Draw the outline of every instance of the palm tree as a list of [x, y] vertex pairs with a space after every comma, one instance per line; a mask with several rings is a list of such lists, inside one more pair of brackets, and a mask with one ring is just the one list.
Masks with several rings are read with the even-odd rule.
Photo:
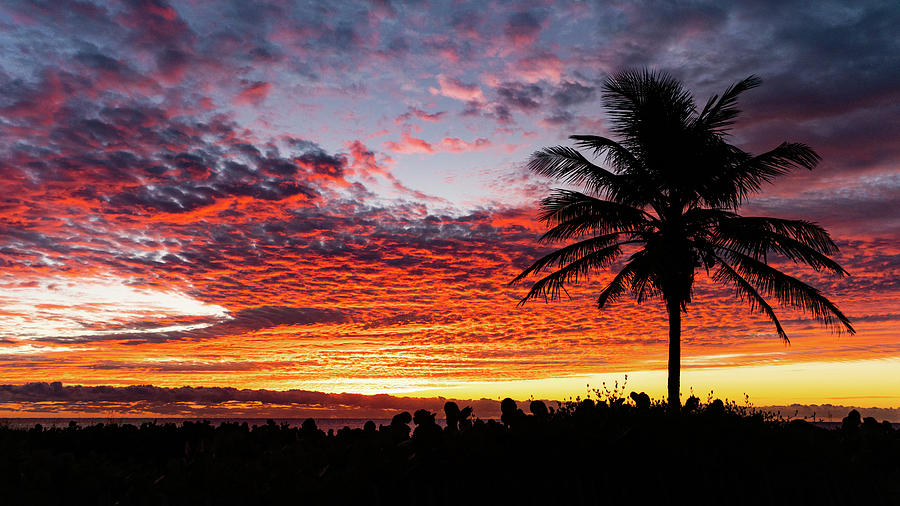
[[741, 216], [736, 212], [744, 200], [776, 177], [797, 168], [813, 169], [821, 158], [806, 144], [785, 142], [767, 152], [754, 156], [727, 142], [731, 127], [738, 113], [737, 98], [762, 82], [752, 75], [710, 98], [700, 110], [682, 84], [668, 75], [647, 70], [621, 72], [606, 79], [601, 94], [611, 119], [611, 131], [620, 140], [588, 135], [572, 135], [576, 146], [604, 159], [605, 169], [588, 160], [579, 150], [562, 146], [545, 148], [531, 155], [527, 167], [538, 174], [555, 178], [584, 190], [556, 189], [541, 202], [540, 220], [549, 226], [539, 242], [546, 243], [579, 239], [537, 260], [510, 283], [517, 284], [532, 274], [554, 271], [535, 282], [520, 304], [535, 298], [558, 299], [567, 284], [575, 284], [613, 265], [625, 250], [631, 254], [596, 299], [600, 310], [630, 291], [638, 303], [654, 298], [664, 301], [669, 322], [668, 405], [670, 413], [680, 412], [680, 347], [682, 315], [691, 301], [695, 274], [703, 269], [714, 282], [732, 287], [735, 296], [771, 320], [779, 337], [787, 344], [789, 339], [767, 298], [774, 298], [783, 306], [801, 310], [838, 332], [856, 333], [847, 317], [816, 288], [767, 264], [769, 253], [842, 277], [848, 273], [828, 256], [838, 249], [825, 229], [811, 221]]

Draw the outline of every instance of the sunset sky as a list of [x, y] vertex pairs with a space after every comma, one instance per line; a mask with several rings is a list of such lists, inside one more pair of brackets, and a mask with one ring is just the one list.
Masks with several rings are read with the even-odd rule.
[[559, 183], [528, 173], [523, 164], [540, 147], [569, 143], [568, 134], [609, 134], [599, 89], [610, 72], [647, 67], [671, 73], [700, 101], [753, 73], [764, 83], [742, 97], [742, 114], [730, 141], [754, 154], [786, 141], [806, 142], [824, 159], [814, 171], [787, 175], [743, 206], [742, 214], [810, 219], [827, 228], [841, 249], [835, 257], [851, 275], [833, 279], [774, 259], [774, 263], [821, 288], [853, 321], [857, 335], [836, 335], [792, 310], [778, 310], [792, 345], [782, 345], [772, 325], [701, 274], [683, 326], [683, 390], [742, 398], [745, 391], [756, 404], [823, 403], [888, 407], [900, 405], [900, 23], [897, 1], [622, 2], [332, 2], [160, 0], [99, 1], [11, 0], [0, 8], [0, 385], [60, 381], [65, 385], [191, 386], [470, 398], [584, 396], [587, 386], [618, 380], [661, 398], [665, 388], [666, 318], [662, 304], [622, 302], [600, 313], [593, 302], [609, 273], [569, 289], [570, 301], [516, 305], [529, 288], [507, 283], [549, 248], [538, 244], [537, 202]]

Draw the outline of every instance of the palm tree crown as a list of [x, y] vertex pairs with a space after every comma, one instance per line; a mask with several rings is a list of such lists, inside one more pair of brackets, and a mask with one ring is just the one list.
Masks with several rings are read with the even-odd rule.
[[620, 72], [604, 82], [602, 97], [610, 115], [612, 132], [619, 140], [589, 135], [572, 135], [576, 146], [603, 159], [606, 169], [592, 162], [576, 149], [560, 146], [541, 149], [530, 157], [527, 167], [536, 173], [558, 179], [583, 190], [556, 189], [541, 202], [540, 218], [549, 228], [539, 240], [544, 243], [578, 240], [537, 260], [510, 283], [515, 284], [534, 274], [553, 271], [535, 282], [521, 303], [535, 298], [558, 299], [566, 284], [575, 284], [612, 265], [625, 250], [633, 251], [596, 300], [601, 309], [630, 291], [638, 303], [651, 298], [662, 298], [669, 314], [669, 408], [679, 408], [681, 314], [690, 302], [695, 274], [702, 267], [715, 282], [732, 287], [736, 296], [770, 319], [782, 341], [789, 339], [767, 298], [810, 314], [834, 330], [855, 333], [847, 317], [814, 287], [767, 264], [770, 253], [840, 276], [848, 273], [828, 256], [837, 252], [836, 244], [822, 227], [810, 221], [740, 216], [736, 211], [745, 199], [775, 178], [796, 168], [812, 169], [821, 158], [805, 144], [785, 142], [767, 152], [754, 156], [727, 142], [730, 129], [738, 113], [738, 95], [761, 84], [753, 75], [727, 88], [721, 96], [712, 96], [700, 110], [680, 82], [665, 74], [645, 70]]

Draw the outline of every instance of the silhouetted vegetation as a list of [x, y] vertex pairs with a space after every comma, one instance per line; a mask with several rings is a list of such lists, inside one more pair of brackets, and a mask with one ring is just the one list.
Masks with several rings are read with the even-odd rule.
[[598, 272], [613, 266], [622, 254], [630, 254], [597, 298], [597, 308], [603, 309], [630, 292], [638, 303], [658, 298], [666, 304], [669, 329], [668, 398], [672, 415], [680, 412], [680, 351], [682, 315], [692, 301], [696, 273], [704, 271], [714, 283], [732, 288], [736, 297], [773, 322], [777, 335], [787, 343], [788, 337], [769, 301], [775, 300], [785, 307], [802, 310], [837, 331], [855, 332], [848, 318], [817, 289], [769, 264], [772, 255], [840, 277], [848, 273], [830, 257], [839, 250], [825, 229], [809, 221], [738, 215], [741, 204], [777, 177], [799, 168], [813, 170], [821, 157], [806, 144], [785, 142], [771, 150], [754, 156], [729, 143], [730, 131], [739, 113], [738, 97], [762, 82], [752, 75], [710, 98], [701, 110], [683, 84], [667, 74], [645, 71], [622, 71], [608, 77], [602, 87], [611, 130], [618, 140], [592, 135], [571, 135], [577, 147], [602, 160], [602, 167], [589, 160], [581, 151], [565, 146], [547, 147], [532, 154], [527, 166], [534, 172], [583, 189], [583, 193], [559, 187], [541, 201], [540, 219], [550, 227], [539, 242], [548, 243], [577, 240], [540, 258], [511, 281], [515, 285], [530, 276], [550, 272], [535, 282], [521, 303], [534, 299], [555, 300], [568, 293], [564, 287], [583, 282]]
[[205, 423], [122, 425], [113, 424], [47, 429], [37, 426], [29, 430], [0, 429], [0, 484], [3, 504], [435, 504], [638, 504], [679, 498], [699, 504], [898, 504], [900, 493], [900, 431], [851, 411], [839, 429], [827, 430], [801, 420], [788, 421], [729, 401], [687, 399], [681, 417], [666, 416], [666, 404], [636, 392], [626, 398], [615, 391], [610, 395], [549, 405], [532, 400], [526, 414], [513, 400], [503, 400], [502, 421], [471, 419], [471, 410], [446, 403], [446, 427], [440, 427], [433, 412], [400, 413], [387, 425], [322, 432], [311, 418], [297, 428], [273, 422], [256, 427], [235, 423]]

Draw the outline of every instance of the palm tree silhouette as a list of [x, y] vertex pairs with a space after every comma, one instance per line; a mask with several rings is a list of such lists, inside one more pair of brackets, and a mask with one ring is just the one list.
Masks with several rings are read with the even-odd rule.
[[766, 297], [774, 298], [783, 306], [803, 310], [837, 332], [856, 333], [847, 317], [817, 289], [767, 264], [769, 253], [843, 277], [847, 272], [828, 256], [838, 249], [824, 228], [810, 221], [741, 216], [735, 212], [746, 198], [777, 177], [795, 168], [813, 169], [821, 158], [805, 144], [784, 142], [772, 150], [754, 156], [726, 142], [738, 111], [738, 95], [762, 83], [752, 75], [709, 99], [701, 111], [680, 82], [666, 74], [647, 70], [619, 72], [604, 81], [602, 97], [611, 119], [611, 131], [620, 141], [589, 135], [572, 135], [576, 146], [604, 157], [607, 169], [594, 164], [576, 149], [560, 146], [545, 148], [533, 154], [528, 162], [529, 169], [585, 190], [555, 189], [541, 203], [540, 219], [549, 226], [540, 243], [581, 239], [539, 259], [510, 282], [515, 285], [531, 275], [550, 270], [555, 271], [535, 282], [520, 304], [535, 298], [558, 299], [566, 284], [575, 284], [612, 265], [626, 248], [631, 254], [596, 300], [600, 310], [630, 291], [638, 303], [655, 297], [664, 300], [669, 320], [668, 406], [671, 413], [680, 411], [680, 352], [681, 318], [691, 300], [695, 275], [702, 268], [714, 282], [730, 286], [738, 299], [748, 302], [751, 310], [763, 313], [773, 322], [780, 339], [789, 344], [788, 337]]

